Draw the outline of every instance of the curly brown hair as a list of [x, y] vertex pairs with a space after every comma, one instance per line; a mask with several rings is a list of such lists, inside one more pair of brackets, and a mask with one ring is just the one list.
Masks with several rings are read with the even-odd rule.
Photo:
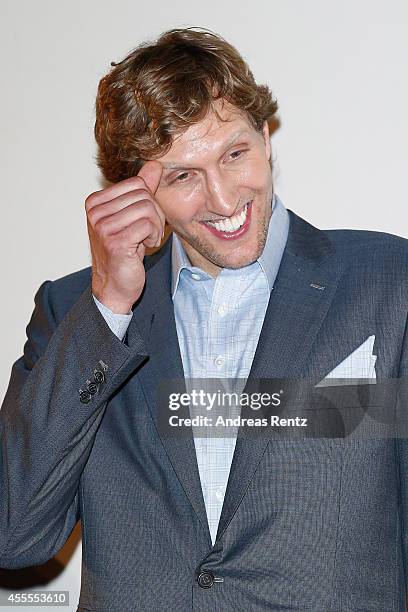
[[272, 119], [277, 110], [277, 105], [268, 86], [257, 84], [247, 64], [235, 48], [221, 37], [203, 28], [171, 29], [164, 33], [153, 43], [143, 43], [118, 63], [112, 62], [112, 69], [99, 83], [96, 101], [96, 119], [94, 131], [98, 147], [97, 163], [106, 180], [114, 183], [137, 174], [145, 160], [159, 157], [167, 152], [171, 146], [173, 138], [204, 118], [210, 110], [217, 112], [213, 105], [214, 100], [223, 98], [245, 114], [255, 129], [261, 131], [266, 120], [271, 126]]

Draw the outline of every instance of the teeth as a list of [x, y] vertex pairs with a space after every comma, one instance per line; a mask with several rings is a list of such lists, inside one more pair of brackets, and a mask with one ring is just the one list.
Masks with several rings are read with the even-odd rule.
[[244, 223], [246, 218], [247, 211], [249, 203], [247, 203], [242, 211], [239, 215], [235, 215], [231, 218], [227, 218], [221, 221], [213, 222], [207, 221], [206, 223], [215, 227], [218, 231], [229, 232], [235, 231], [241, 227]]

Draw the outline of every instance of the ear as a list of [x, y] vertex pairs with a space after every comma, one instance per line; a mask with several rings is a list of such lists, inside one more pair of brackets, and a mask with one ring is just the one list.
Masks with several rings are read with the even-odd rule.
[[266, 155], [268, 160], [272, 159], [271, 158], [271, 150], [270, 135], [268, 123], [265, 119], [262, 130], [264, 138]]

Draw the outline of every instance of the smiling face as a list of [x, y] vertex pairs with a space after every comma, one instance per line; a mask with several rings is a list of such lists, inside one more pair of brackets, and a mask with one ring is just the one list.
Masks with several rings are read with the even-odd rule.
[[228, 103], [217, 100], [215, 104], [218, 114], [227, 122], [220, 121], [212, 110], [205, 119], [189, 127], [182, 135], [175, 138], [169, 151], [158, 159], [163, 166], [163, 173], [155, 197], [167, 220], [179, 238], [192, 264], [215, 276], [224, 268], [237, 269], [256, 261], [262, 252], [266, 241], [271, 211], [272, 185], [272, 174], [270, 162], [271, 152], [268, 127], [266, 121], [262, 133], [255, 130], [244, 115]]

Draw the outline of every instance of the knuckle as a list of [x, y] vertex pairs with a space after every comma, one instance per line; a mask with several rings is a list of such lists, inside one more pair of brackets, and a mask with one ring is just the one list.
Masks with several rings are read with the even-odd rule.
[[89, 211], [92, 207], [96, 198], [96, 197], [99, 192], [93, 192], [87, 196], [84, 203], [86, 211]]
[[107, 236], [104, 242], [104, 247], [106, 251], [110, 256], [114, 256], [123, 253], [124, 249], [126, 249], [126, 244], [127, 238], [126, 233], [123, 231], [118, 233]]
[[97, 220], [95, 224], [94, 225], [94, 229], [101, 238], [106, 238], [108, 234], [109, 230], [109, 226], [106, 220], [102, 218], [102, 219]]
[[151, 231], [154, 227], [154, 226], [153, 222], [149, 219], [144, 219], [144, 226], [143, 226], [146, 230], [147, 231]]
[[95, 211], [95, 209], [92, 209], [88, 211], [87, 218], [90, 225], [91, 225], [94, 229], [96, 224], [98, 221], [98, 216]]
[[107, 239], [105, 245], [106, 250], [109, 255], [112, 256], [118, 255], [121, 251], [123, 247], [122, 243], [114, 238], [112, 237], [111, 239]]

